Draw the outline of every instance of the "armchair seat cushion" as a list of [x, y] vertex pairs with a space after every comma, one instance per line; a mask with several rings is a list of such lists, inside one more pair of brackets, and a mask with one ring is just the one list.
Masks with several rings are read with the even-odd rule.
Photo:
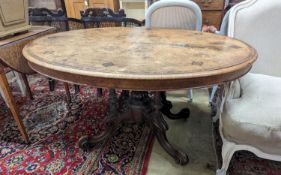
[[240, 83], [242, 90], [242, 96], [239, 98], [227, 100], [222, 114], [223, 134], [227, 140], [240, 144], [251, 145], [266, 153], [281, 155], [281, 78], [259, 74], [250, 73], [240, 79]]

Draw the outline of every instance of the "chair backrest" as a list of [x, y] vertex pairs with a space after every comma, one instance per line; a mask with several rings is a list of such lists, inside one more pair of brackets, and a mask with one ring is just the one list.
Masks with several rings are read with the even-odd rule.
[[264, 74], [274, 76], [281, 76], [281, 46], [281, 31], [280, 33], [281, 25], [281, 0], [248, 0], [235, 5], [230, 11], [229, 17], [228, 32], [228, 36], [236, 38], [246, 42], [252, 46], [257, 50], [258, 54], [258, 59], [252, 68], [251, 72]]
[[58, 32], [70, 30], [69, 29], [68, 22], [68, 19], [65, 14], [63, 10], [52, 11], [46, 8], [29, 8], [29, 23], [32, 25], [43, 25], [52, 26], [56, 28]]
[[70, 30], [84, 29], [84, 26], [81, 20], [72, 18], [67, 18], [66, 15], [63, 10], [55, 10], [57, 11], [51, 10], [44, 8], [29, 8], [29, 23], [32, 25], [42, 25], [55, 27], [57, 30], [57, 32], [69, 31]]
[[109, 27], [114, 27], [121, 26], [121, 20], [126, 16], [123, 9], [117, 13], [114, 13], [111, 9], [107, 8], [89, 8], [83, 11], [80, 11], [81, 16], [81, 20], [83, 21], [85, 28], [90, 28]]
[[117, 13], [114, 13], [111, 9], [105, 8], [90, 8], [83, 11], [81, 11], [81, 20], [83, 21], [85, 28], [90, 28], [109, 27], [118, 27], [122, 26], [127, 27], [136, 27], [141, 26], [144, 24], [143, 23], [135, 19], [130, 18], [126, 18], [126, 15], [122, 9]]
[[202, 25], [202, 14], [199, 6], [195, 3], [191, 1], [187, 0], [162, 0], [154, 3], [147, 9], [145, 20], [145, 24], [146, 28], [169, 28], [186, 29], [197, 30], [201, 31]]

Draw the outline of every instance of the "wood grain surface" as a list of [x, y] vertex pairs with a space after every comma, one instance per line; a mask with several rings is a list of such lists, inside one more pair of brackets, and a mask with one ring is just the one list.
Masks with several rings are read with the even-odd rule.
[[103, 87], [138, 90], [164, 90], [184, 88], [196, 86], [204, 86], [231, 80], [238, 78], [248, 72], [256, 59], [257, 55], [256, 51], [248, 45], [240, 41], [222, 36], [212, 34], [186, 30], [162, 29], [128, 28], [118, 28], [104, 28], [81, 30], [59, 33], [45, 36], [35, 40], [26, 46], [23, 51], [24, 56], [28, 59], [31, 67], [35, 70], [50, 77], [66, 81]]

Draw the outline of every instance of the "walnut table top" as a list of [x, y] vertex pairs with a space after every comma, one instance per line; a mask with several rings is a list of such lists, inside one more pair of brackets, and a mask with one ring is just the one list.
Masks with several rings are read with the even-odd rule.
[[92, 85], [103, 87], [136, 90], [167, 90], [210, 85], [232, 80], [240, 77], [249, 71], [257, 56], [256, 51], [247, 44], [237, 40], [226, 37], [213, 34], [186, 30], [162, 29], [128, 28], [99, 28], [95, 29], [80, 30], [53, 34], [36, 39], [24, 48], [23, 53], [32, 68], [38, 72], [53, 78], [69, 82]]

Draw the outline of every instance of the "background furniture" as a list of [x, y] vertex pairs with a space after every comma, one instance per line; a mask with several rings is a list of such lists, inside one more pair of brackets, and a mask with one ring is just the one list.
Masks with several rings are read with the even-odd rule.
[[[106, 121], [110, 122], [109, 129], [112, 133], [116, 125], [120, 125], [120, 120], [127, 120], [141, 121], [145, 118], [152, 128], [159, 142], [162, 146], [178, 163], [183, 164], [189, 162], [186, 154], [175, 149], [169, 142], [166, 136], [166, 132], [168, 125], [162, 117], [161, 110], [161, 104], [159, 96], [159, 91], [205, 86], [228, 81], [238, 78], [248, 72], [256, 58], [256, 52], [246, 44], [233, 39], [207, 33], [202, 33], [197, 31], [168, 29], [153, 29], [147, 30], [141, 27], [127, 28], [105, 28], [73, 31], [57, 33], [51, 36], [45, 37], [41, 37], [24, 48], [23, 53], [28, 60], [31, 67], [38, 72], [54, 78], [76, 83], [116, 89], [132, 90], [129, 101], [124, 100], [118, 108], [114, 94], [109, 100], [111, 113]], [[96, 141], [100, 141], [109, 136], [110, 132], [98, 136]], [[148, 95], [146, 91], [150, 91], [154, 93], [154, 103]], [[129, 110], [122, 111], [127, 103], [129, 106]], [[95, 47], [89, 49], [89, 45], [95, 45]], [[61, 57], [55, 57], [58, 53]]]
[[[25, 45], [32, 40], [41, 36], [55, 32], [54, 28], [48, 27], [32, 27], [27, 33], [21, 34], [8, 38], [4, 40], [0, 40], [0, 77], [0, 87], [2, 91], [8, 107], [9, 107], [16, 122], [19, 128], [21, 134], [25, 142], [28, 143], [28, 136], [26, 132], [20, 116], [14, 99], [11, 90], [10, 90], [6, 76], [5, 67], [9, 67], [15, 70], [24, 74], [30, 74], [35, 72], [28, 66], [27, 61], [22, 54], [22, 50]], [[26, 79], [25, 75], [23, 78]], [[26, 82], [27, 84], [27, 79]]]
[[202, 11], [202, 15], [203, 19], [202, 20], [203, 24], [208, 25], [212, 25], [216, 27], [218, 29], [220, 28], [221, 22], [224, 14], [225, 0], [194, 0], [200, 7], [200, 8]]
[[[60, 32], [72, 30], [82, 29], [84, 28], [82, 22], [79, 20], [71, 18], [67, 18], [63, 10], [51, 10], [44, 8], [29, 8], [29, 21], [31, 25], [50, 26], [55, 27], [57, 32]], [[52, 92], [55, 88], [55, 82], [53, 79], [49, 79], [49, 88]], [[70, 101], [70, 94], [69, 89], [67, 84], [65, 82], [65, 88], [67, 95], [68, 101]], [[79, 87], [75, 85], [75, 91], [79, 93]]]
[[280, 150], [281, 140], [281, 115], [280, 98], [281, 74], [280, 67], [281, 63], [280, 58], [280, 54], [281, 34], [279, 30], [281, 26], [280, 22], [281, 1], [271, 0], [249, 0], [239, 3], [231, 9], [229, 13], [227, 35], [236, 38], [251, 44], [258, 51], [258, 60], [253, 66], [251, 72], [228, 86], [225, 86], [225, 91], [221, 106], [218, 109], [218, 114], [220, 118], [220, 133], [223, 141], [222, 152], [223, 163], [221, 169], [217, 171], [217, 175], [225, 175], [231, 159], [234, 152], [241, 150], [251, 151], [256, 155], [263, 158], [279, 161], [281, 161], [281, 154]]
[[[137, 19], [141, 21], [145, 18], [145, 10], [152, 4], [158, 0], [120, 0], [118, 3], [118, 0], [88, 0], [88, 6], [85, 7], [84, 0], [65, 0], [65, 4], [67, 12], [68, 17], [80, 19], [80, 11], [90, 7], [91, 8], [109, 8], [116, 12], [121, 8], [123, 8], [128, 16], [126, 17]], [[213, 25], [219, 29], [224, 13], [225, 4], [225, 0], [194, 0], [200, 7], [202, 11], [202, 20], [203, 24], [208, 25]]]
[[29, 4], [29, 7], [34, 8], [46, 8], [51, 10], [55, 10], [60, 9], [64, 10], [64, 4], [63, 0], [28, 0]]
[[126, 13], [127, 17], [137, 19], [141, 21], [145, 19], [145, 12], [148, 7], [148, 0], [119, 0], [120, 5], [120, 9], [124, 9], [124, 10]]
[[228, 0], [228, 3], [226, 4], [225, 11], [227, 11], [232, 7], [237, 4], [243, 1], [246, 1], [244, 0]]
[[[202, 23], [205, 25], [212, 25], [216, 27], [218, 30], [220, 27], [221, 23], [224, 13], [225, 4], [225, 0], [192, 0], [198, 4], [202, 12]], [[157, 1], [158, 0], [149, 0], [148, 4], [150, 5]]]
[[80, 11], [85, 10], [85, 9], [90, 7], [93, 8], [109, 8], [113, 10], [113, 11], [117, 11], [120, 9], [118, 0], [86, 0], [87, 4], [85, 4], [85, 0], [64, 0], [67, 13], [67, 16], [73, 18], [80, 19], [81, 17], [80, 15]]
[[0, 38], [8, 35], [13, 34], [24, 31], [27, 31], [30, 27], [28, 24], [28, 20], [27, 16], [28, 10], [27, 0], [1, 0], [0, 3]]
[[81, 21], [83, 22], [84, 26], [84, 28], [90, 28], [109, 27], [118, 27], [122, 26], [127, 27], [139, 27], [143, 25], [143, 23], [135, 19], [131, 18], [126, 18], [126, 15], [123, 10], [121, 10], [117, 13], [114, 13], [111, 9], [105, 8], [89, 8], [84, 11], [81, 11]]
[[[148, 9], [146, 15], [146, 28], [164, 28], [183, 29], [187, 29], [201, 31], [202, 25], [202, 16], [201, 11], [198, 5], [192, 1], [180, 0], [164, 0], [153, 3]], [[167, 106], [163, 108], [163, 113], [171, 119], [187, 118], [189, 115], [189, 110], [185, 109], [176, 114], [171, 113], [170, 110], [172, 108], [172, 104], [166, 100], [165, 93], [166, 92], [162, 92], [163, 100], [163, 104]], [[192, 90], [190, 88], [188, 97], [192, 102], [193, 95]]]

